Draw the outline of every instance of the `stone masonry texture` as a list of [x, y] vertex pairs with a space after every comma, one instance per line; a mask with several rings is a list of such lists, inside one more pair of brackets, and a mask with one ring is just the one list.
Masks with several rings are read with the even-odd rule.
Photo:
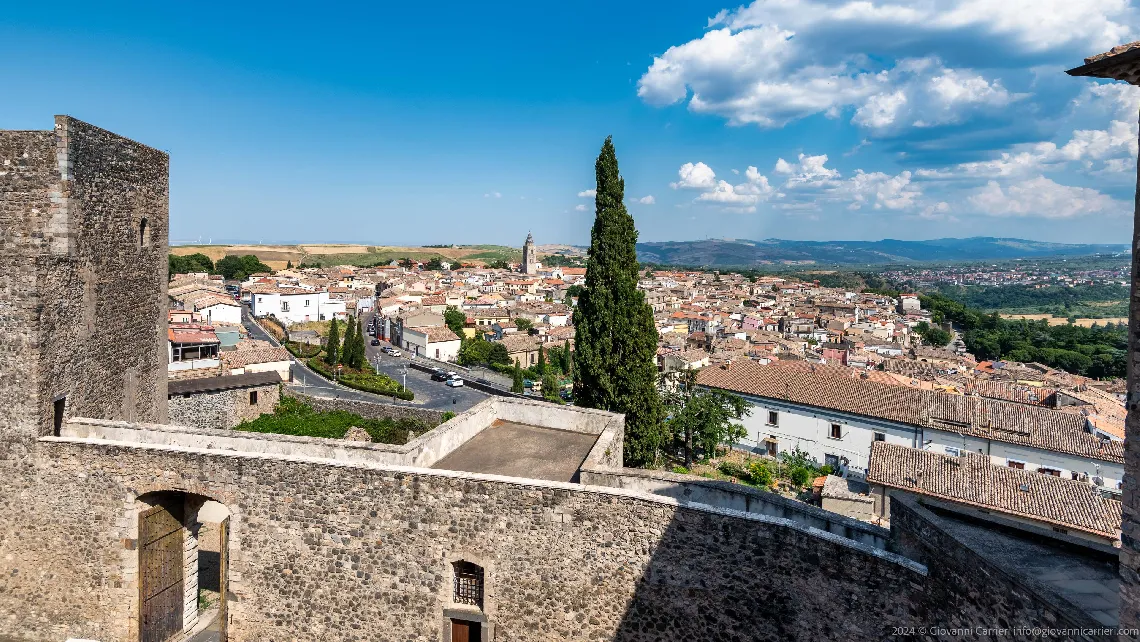
[[20, 527], [12, 512], [36, 513], [54, 523], [50, 531], [60, 535], [78, 523], [97, 519], [81, 506], [87, 499], [64, 488], [36, 487], [32, 472], [41, 452], [35, 438], [52, 432], [55, 401], [63, 398], [65, 415], [161, 422], [166, 420], [165, 278], [168, 230], [168, 155], [67, 116], [58, 116], [48, 131], [0, 131], [0, 408], [0, 462], [5, 474], [0, 483], [0, 574], [4, 576], [0, 631], [23, 637], [29, 633], [14, 617], [54, 623], [35, 634], [40, 638], [58, 640], [68, 624], [103, 611], [98, 567], [112, 561], [103, 550], [86, 559], [70, 546], [34, 554], [24, 548], [34, 540], [45, 543], [54, 536]]
[[[230, 429], [244, 421], [256, 419], [262, 414], [271, 414], [279, 401], [280, 385], [266, 385], [213, 392], [196, 393], [188, 395], [172, 395], [167, 402], [170, 424], [209, 429]], [[255, 404], [250, 402], [250, 392], [257, 392], [257, 400]]]
[[471, 559], [485, 567], [493, 585], [485, 606], [499, 640], [720, 640], [865, 639], [881, 637], [885, 625], [906, 623], [921, 608], [923, 575], [894, 562], [792, 528], [587, 491], [290, 461], [40, 441], [35, 456], [17, 465], [5, 457], [1, 474], [19, 481], [0, 501], [0, 515], [18, 537], [3, 541], [4, 551], [38, 563], [0, 577], [0, 632], [47, 640], [61, 634], [110, 642], [131, 639], [132, 608], [139, 588], [129, 569], [136, 533], [131, 513], [132, 499], [148, 492], [175, 488], [221, 501], [231, 512], [232, 641], [289, 640], [439, 640], [450, 588], [448, 560]]
[[[444, 611], [451, 608], [451, 563], [463, 559], [483, 566], [487, 583], [483, 613], [497, 642], [565, 640], [638, 642], [887, 639], [893, 627], [949, 622], [981, 626], [1022, 623], [1027, 613], [1048, 623], [1065, 621], [1046, 604], [1018, 597], [995, 599], [994, 591], [1020, 591], [1015, 580], [980, 576], [966, 553], [931, 558], [927, 563], [957, 565], [932, 572], [893, 555], [784, 521], [679, 506], [669, 500], [582, 486], [249, 453], [52, 438], [53, 401], [66, 397], [66, 416], [158, 423], [167, 422], [165, 338], [168, 165], [166, 154], [68, 117], [58, 117], [52, 132], [0, 132], [0, 450], [0, 637], [57, 642], [68, 638], [136, 642], [139, 628], [138, 513], [152, 502], [172, 497], [192, 506], [213, 498], [229, 509], [229, 640], [447, 642]], [[901, 548], [920, 540], [924, 526], [915, 519], [916, 536], [900, 533]], [[197, 540], [185, 539], [187, 566], [198, 558]], [[335, 407], [370, 416], [344, 400]], [[187, 581], [186, 600], [192, 603], [195, 582]]]
[[162, 422], [166, 420], [165, 334], [162, 327], [166, 308], [165, 258], [167, 251], [168, 157], [163, 153], [63, 115], [49, 132], [0, 132], [0, 347], [0, 401], [21, 428], [10, 432], [33, 436], [51, 431], [54, 399], [66, 396], [66, 415]]

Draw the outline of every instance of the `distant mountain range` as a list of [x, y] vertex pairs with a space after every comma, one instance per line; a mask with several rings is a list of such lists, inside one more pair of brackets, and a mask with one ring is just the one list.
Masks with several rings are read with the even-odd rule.
[[1101, 254], [1129, 253], [1131, 246], [1123, 244], [1062, 244], [1010, 238], [973, 237], [964, 239], [948, 238], [920, 241], [907, 241], [888, 239], [877, 241], [798, 241], [775, 239], [756, 241], [737, 239], [637, 243], [639, 261], [671, 265], [700, 266], [759, 266], [763, 265], [809, 263], [825, 265], [851, 265], [944, 261], [996, 260]]

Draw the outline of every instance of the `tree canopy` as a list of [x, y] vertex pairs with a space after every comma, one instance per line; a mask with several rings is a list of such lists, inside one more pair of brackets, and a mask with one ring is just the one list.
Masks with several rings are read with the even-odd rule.
[[267, 273], [272, 272], [271, 268], [263, 263], [254, 255], [239, 256], [235, 255], [228, 255], [218, 260], [215, 266], [217, 273], [221, 274], [225, 279], [231, 279], [242, 280], [255, 273]]
[[576, 333], [574, 396], [579, 405], [626, 414], [625, 460], [628, 465], [646, 465], [657, 458], [664, 436], [662, 403], [656, 388], [657, 371], [655, 362], [657, 335], [651, 308], [637, 286], [639, 269], [635, 247], [638, 235], [633, 219], [624, 205], [624, 181], [620, 174], [612, 138], [607, 137], [595, 164], [596, 181], [595, 214], [587, 263], [586, 283], [574, 313]]
[[202, 272], [213, 274], [215, 271], [215, 266], [213, 262], [207, 255], [200, 253], [189, 254], [191, 255], [179, 256], [172, 254], [168, 255], [168, 275]]
[[979, 359], [991, 360], [1004, 358], [1024, 362], [1037, 362], [1076, 374], [1097, 378], [1126, 376], [1127, 360], [1127, 326], [1123, 324], [1109, 324], [1084, 327], [1070, 324], [1050, 326], [1046, 320], [1017, 320], [1003, 319], [996, 313], [987, 314], [940, 294], [931, 294], [920, 297], [923, 307], [931, 311], [935, 321], [947, 320], [955, 324], [962, 333], [967, 349]]
[[682, 443], [686, 468], [693, 465], [695, 450], [700, 450], [705, 457], [714, 456], [721, 445], [730, 445], [747, 434], [743, 426], [734, 422], [749, 414], [749, 404], [740, 396], [720, 390], [700, 388], [695, 385], [695, 370], [684, 371], [680, 384], [665, 396], [666, 409], [671, 413], [667, 423], [675, 443]]

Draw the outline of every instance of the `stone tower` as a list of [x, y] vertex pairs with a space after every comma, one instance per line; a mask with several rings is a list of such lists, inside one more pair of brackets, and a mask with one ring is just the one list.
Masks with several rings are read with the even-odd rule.
[[532, 236], [529, 232], [522, 250], [523, 256], [521, 270], [523, 274], [537, 274], [538, 269], [537, 258], [534, 241]]
[[56, 116], [53, 131], [0, 131], [0, 400], [10, 421], [0, 425], [0, 441], [32, 439], [53, 433], [64, 418], [76, 416], [151, 422], [166, 422], [166, 260], [168, 244], [168, 155], [67, 116]]

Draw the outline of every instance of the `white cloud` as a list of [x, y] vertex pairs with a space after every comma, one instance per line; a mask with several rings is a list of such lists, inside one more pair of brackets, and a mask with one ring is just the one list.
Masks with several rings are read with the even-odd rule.
[[690, 111], [721, 116], [733, 125], [754, 124], [772, 128], [818, 113], [834, 118], [851, 112], [853, 124], [879, 135], [895, 135], [912, 128], [962, 123], [977, 115], [1013, 119], [1005, 107], [1028, 96], [1007, 91], [1001, 77], [1013, 74], [1022, 85], [1032, 83], [1030, 67], [1047, 63], [1051, 68], [1129, 40], [1140, 25], [1137, 9], [1125, 0], [770, 0], [756, 0], [747, 6], [718, 12], [701, 37], [670, 47], [656, 58], [638, 81], [638, 95], [647, 103], [660, 106], [687, 102]]
[[651, 205], [655, 204], [655, 199], [652, 195], [648, 195], [637, 200], [638, 203], [646, 205]]
[[588, 190], [581, 191], [577, 193], [577, 197], [588, 198], [594, 198], [596, 195], [596, 189], [586, 189]]
[[[774, 191], [766, 177], [760, 174], [756, 166], [749, 166], [745, 171], [745, 182], [734, 185], [724, 180], [716, 180], [714, 171], [703, 162], [683, 164], [678, 173], [681, 181], [669, 184], [675, 189], [684, 188], [702, 190], [693, 201], [721, 205], [733, 211], [755, 211], [755, 205], [761, 201], [767, 199]], [[640, 200], [644, 203], [648, 198], [651, 205], [654, 197], [650, 196]]]
[[491, 193], [486, 193], [482, 196], [485, 198], [501, 198], [501, 195], [502, 196], [500, 192], [489, 192]]
[[689, 162], [681, 166], [678, 171], [679, 181], [669, 184], [674, 189], [710, 189], [716, 186], [715, 174], [709, 166], [702, 162], [693, 163]]
[[1003, 187], [994, 179], [973, 192], [967, 201], [983, 214], [1002, 217], [1038, 217], [1052, 219], [1062, 219], [1097, 214], [1115, 215], [1124, 213], [1129, 209], [1128, 205], [1090, 188], [1061, 185], [1041, 175], [1029, 180], [1012, 182]]
[[849, 208], [857, 210], [867, 205], [875, 209], [903, 210], [913, 208], [923, 192], [911, 184], [911, 172], [904, 171], [894, 177], [882, 172], [867, 173], [857, 169], [855, 174], [846, 183], [846, 192], [851, 200]]
[[775, 173], [789, 176], [784, 185], [811, 184], [825, 183], [840, 176], [839, 171], [825, 166], [829, 159], [827, 154], [811, 156], [800, 153], [797, 162], [789, 163], [782, 158], [778, 158], [774, 168]]
[[953, 222], [959, 220], [950, 214], [951, 207], [947, 202], [941, 201], [927, 206], [918, 214], [919, 218], [935, 221], [949, 221]]
[[574, 209], [577, 211], [585, 211], [587, 210], [587, 206], [583, 204], [577, 204]]

